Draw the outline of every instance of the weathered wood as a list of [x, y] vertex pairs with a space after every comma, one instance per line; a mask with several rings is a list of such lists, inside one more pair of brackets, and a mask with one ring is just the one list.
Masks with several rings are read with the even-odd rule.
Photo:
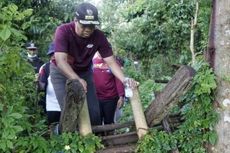
[[132, 109], [133, 114], [136, 127], [137, 133], [139, 138], [143, 137], [147, 132], [148, 128], [147, 124], [143, 110], [143, 107], [142, 107], [139, 95], [138, 90], [139, 89], [135, 88], [131, 91], [133, 92], [133, 96], [131, 97], [130, 98]]
[[167, 114], [168, 116], [169, 111], [178, 101], [179, 97], [186, 93], [191, 86], [192, 82], [192, 80], [195, 74], [195, 70], [191, 67], [187, 66], [182, 66], [176, 73], [173, 77], [165, 87], [163, 91], [159, 94], [157, 95], [155, 99], [146, 110], [145, 113], [145, 114], [149, 128], [156, 124], [160, 123]]
[[[119, 123], [113, 124], [102, 125], [92, 126], [92, 131], [95, 133], [110, 131], [116, 130], [124, 128], [134, 128], [135, 124], [135, 122], [133, 121], [128, 121], [130, 122], [123, 123], [117, 124]], [[184, 121], [184, 119], [183, 119], [178, 115], [171, 115], [171, 116], [169, 115], [168, 121], [172, 128], [173, 123], [174, 124], [180, 123]], [[156, 124], [152, 127], [161, 126], [161, 124], [159, 123], [157, 124]]]
[[87, 102], [85, 97], [85, 103], [84, 101], [83, 107], [80, 113], [79, 120], [79, 130], [80, 134], [84, 136], [88, 134], [92, 133], [92, 131], [90, 119], [89, 114]]
[[109, 146], [122, 145], [132, 143], [136, 143], [138, 140], [138, 136], [136, 132], [131, 132], [129, 133], [121, 134], [117, 135], [113, 135], [107, 136], [102, 137], [102, 141], [105, 146]]
[[134, 144], [129, 144], [127, 145], [123, 145], [121, 146], [119, 145], [120, 146], [108, 147], [102, 150], [97, 151], [97, 153], [134, 153], [135, 151], [136, 145]]
[[62, 112], [61, 113], [60, 128], [61, 132], [72, 132], [76, 131], [77, 126], [78, 122], [78, 117], [82, 108], [83, 104], [85, 101], [85, 92], [81, 84], [78, 80], [67, 80], [66, 85], [67, 94], [65, 98], [64, 108]]
[[101, 125], [93, 126], [92, 129], [94, 133], [104, 132], [108, 131], [112, 131], [116, 129], [126, 128], [129, 127], [133, 127], [135, 125], [134, 121], [129, 121], [131, 122], [127, 122], [122, 124], [115, 123], [117, 124], [111, 124]]

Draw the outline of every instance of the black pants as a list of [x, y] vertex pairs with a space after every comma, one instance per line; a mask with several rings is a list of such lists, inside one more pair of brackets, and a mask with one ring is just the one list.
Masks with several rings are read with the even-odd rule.
[[60, 117], [61, 113], [60, 111], [47, 111], [48, 123], [48, 125], [51, 125], [52, 123], [56, 123], [60, 121]]
[[114, 123], [114, 117], [117, 105], [117, 100], [118, 102], [119, 97], [117, 97], [112, 99], [106, 100], [99, 100], [101, 115], [101, 119], [104, 123], [105, 124], [110, 124]]

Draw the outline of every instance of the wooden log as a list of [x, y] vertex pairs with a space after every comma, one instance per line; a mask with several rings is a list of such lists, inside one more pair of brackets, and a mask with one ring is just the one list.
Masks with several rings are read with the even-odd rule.
[[138, 89], [136, 88], [132, 90], [133, 94], [132, 98], [131, 96], [130, 98], [132, 109], [133, 114], [136, 127], [138, 137], [140, 138], [144, 136], [147, 132], [148, 128], [147, 124], [143, 110], [143, 107], [142, 107], [138, 91]]
[[80, 134], [84, 136], [88, 134], [92, 133], [92, 131], [90, 119], [89, 114], [87, 102], [85, 97], [85, 103], [84, 101], [83, 107], [80, 113], [79, 120], [79, 130]]
[[120, 145], [111, 147], [107, 147], [104, 149], [98, 151], [95, 153], [133, 153], [135, 152], [136, 144], [127, 144], [129, 145], [125, 144], [127, 145]]
[[92, 127], [92, 131], [95, 133], [110, 131], [112, 131], [118, 129], [132, 127], [135, 125], [134, 121], [129, 121], [131, 122], [127, 122], [122, 124], [115, 123], [117, 124], [112, 124], [100, 125], [94, 126]]
[[176, 73], [173, 77], [165, 87], [163, 91], [158, 94], [155, 99], [146, 110], [145, 113], [145, 114], [147, 121], [148, 126], [151, 127], [161, 122], [165, 116], [169, 114], [169, 110], [177, 103], [180, 96], [181, 96], [188, 91], [191, 86], [193, 77], [195, 76], [195, 71], [192, 67], [186, 66], [182, 66]]
[[[130, 122], [123, 123], [117, 124], [119, 123], [114, 124], [110, 124], [102, 125], [92, 126], [92, 131], [95, 133], [110, 131], [116, 130], [124, 128], [133, 128], [135, 126], [135, 122], [133, 121], [128, 121]], [[171, 115], [171, 116], [169, 115], [168, 121], [170, 125], [176, 124], [184, 121], [184, 119], [183, 119], [178, 115]], [[161, 124], [159, 123], [152, 126], [155, 127], [160, 125], [161, 127]]]
[[106, 136], [102, 137], [102, 141], [105, 146], [109, 146], [122, 145], [126, 144], [135, 143], [138, 141], [138, 136], [136, 132], [132, 132], [128, 133], [115, 135]]
[[67, 80], [66, 85], [66, 89], [67, 93], [65, 99], [64, 108], [61, 113], [60, 126], [61, 133], [62, 132], [75, 132], [77, 127], [78, 121], [78, 117], [85, 101], [85, 92], [81, 84], [78, 80]]

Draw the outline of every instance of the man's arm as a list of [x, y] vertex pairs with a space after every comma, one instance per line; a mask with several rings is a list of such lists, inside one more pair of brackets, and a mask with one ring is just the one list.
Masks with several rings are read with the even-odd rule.
[[125, 77], [120, 67], [117, 63], [114, 57], [115, 56], [108, 56], [110, 57], [103, 58], [103, 59], [110, 68], [113, 74], [122, 82], [126, 81], [125, 80]]
[[57, 65], [57, 66], [68, 79], [75, 79], [80, 80], [78, 81], [82, 84], [84, 89], [85, 89], [86, 92], [87, 90], [87, 85], [85, 81], [86, 80], [81, 79], [73, 70], [72, 68], [67, 61], [68, 54], [63, 52], [55, 52], [55, 58]]
[[112, 72], [124, 85], [129, 87], [133, 89], [139, 85], [139, 82], [137, 82], [131, 78], [125, 78], [124, 74], [121, 69], [119, 65], [117, 63], [114, 57], [112, 56], [108, 56], [110, 57], [103, 58], [103, 59], [107, 64], [110, 68]]

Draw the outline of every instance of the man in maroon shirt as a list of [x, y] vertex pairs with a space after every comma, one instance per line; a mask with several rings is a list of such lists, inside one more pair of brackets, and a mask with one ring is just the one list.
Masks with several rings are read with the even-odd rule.
[[89, 3], [83, 3], [77, 6], [75, 14], [76, 15], [74, 21], [69, 23], [60, 25], [56, 30], [55, 35], [55, 60], [51, 63], [50, 70], [51, 80], [59, 103], [62, 111], [64, 104], [64, 97], [66, 93], [65, 88], [65, 84], [67, 79], [77, 79], [82, 85], [87, 95], [87, 100], [89, 111], [90, 119], [92, 125], [97, 125], [101, 124], [100, 115], [99, 105], [98, 101], [96, 97], [95, 88], [93, 82], [92, 67], [92, 59], [96, 51], [100, 53], [103, 59], [108, 65], [111, 69], [114, 75], [120, 80], [124, 83], [127, 83], [134, 87], [138, 83], [131, 79], [125, 79], [124, 75], [115, 60], [113, 54], [111, 46], [102, 31], [98, 30], [95, 26], [99, 24], [98, 17], [98, 12], [96, 7]]

